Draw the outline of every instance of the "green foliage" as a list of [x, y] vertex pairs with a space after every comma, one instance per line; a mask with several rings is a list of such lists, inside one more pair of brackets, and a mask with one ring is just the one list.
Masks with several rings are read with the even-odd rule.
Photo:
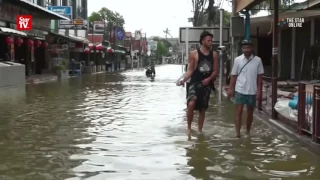
[[167, 48], [164, 43], [162, 42], [164, 41], [158, 41], [157, 45], [156, 56], [159, 58], [163, 56], [167, 56], [169, 52], [168, 46]]
[[62, 59], [64, 60], [60, 60], [62, 61], [57, 65], [54, 67], [55, 72], [61, 71], [65, 72], [67, 69], [68, 65], [68, 61], [66, 59]]
[[117, 25], [118, 26], [123, 27], [125, 23], [125, 21], [123, 17], [120, 13], [113, 11], [105, 7], [103, 7], [97, 12], [92, 12], [88, 19], [90, 22], [95, 21], [99, 21], [103, 20], [108, 22], [109, 23], [113, 25]]
[[97, 12], [92, 12], [90, 16], [88, 18], [89, 23], [90, 22], [97, 21], [101, 21], [102, 19], [101, 15]]
[[163, 39], [155, 37], [155, 38], [152, 39], [155, 41], [157, 41], [157, 45], [156, 56], [159, 58], [163, 56], [167, 56], [169, 53], [169, 47], [172, 47], [172, 44], [168, 41], [165, 39]]

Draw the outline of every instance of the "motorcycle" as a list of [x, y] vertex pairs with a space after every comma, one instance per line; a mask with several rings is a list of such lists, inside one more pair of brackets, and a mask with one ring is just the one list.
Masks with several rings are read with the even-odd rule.
[[155, 74], [155, 69], [150, 67], [149, 67], [147, 68], [146, 69], [146, 76], [149, 77], [154, 77], [156, 73]]

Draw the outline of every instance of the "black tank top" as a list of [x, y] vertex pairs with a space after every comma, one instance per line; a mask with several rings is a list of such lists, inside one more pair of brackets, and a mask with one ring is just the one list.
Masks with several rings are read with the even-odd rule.
[[201, 49], [197, 49], [198, 55], [198, 61], [196, 67], [196, 68], [193, 73], [191, 77], [190, 83], [198, 83], [207, 78], [212, 74], [213, 70], [213, 51], [210, 51], [210, 52], [207, 56], [203, 54], [200, 50]]

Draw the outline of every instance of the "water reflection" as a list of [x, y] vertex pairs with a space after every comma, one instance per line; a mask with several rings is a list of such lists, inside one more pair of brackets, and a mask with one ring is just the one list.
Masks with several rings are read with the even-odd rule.
[[[175, 81], [181, 74], [181, 66], [169, 65], [157, 66], [157, 76], [153, 78], [146, 78], [143, 70], [130, 70], [119, 74], [114, 72], [106, 74], [86, 75], [66, 81], [55, 83], [47, 83], [36, 85], [27, 85], [25, 89], [13, 90], [8, 94], [0, 92], [0, 163], [0, 179], [51, 179], [56, 180], [60, 179], [77, 180], [87, 179], [91, 180], [110, 179], [114, 180], [133, 179], [150, 179], [154, 180], [187, 179], [267, 179], [271, 178], [298, 179], [319, 179], [319, 159], [305, 151], [302, 147], [291, 139], [274, 131], [258, 121], [254, 122], [252, 136], [240, 139], [234, 138], [234, 106], [227, 101], [222, 104], [217, 104], [214, 96], [211, 101], [212, 106], [208, 112], [204, 128], [205, 135], [194, 134], [190, 142], [185, 135], [186, 120], [185, 113], [185, 88], [175, 87]], [[196, 130], [196, 122], [192, 127]]]

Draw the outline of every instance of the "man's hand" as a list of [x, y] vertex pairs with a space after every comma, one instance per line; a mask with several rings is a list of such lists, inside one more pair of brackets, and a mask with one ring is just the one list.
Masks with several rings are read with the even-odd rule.
[[178, 80], [176, 83], [177, 86], [183, 86], [184, 88], [184, 84], [185, 84], [183, 80]]
[[230, 88], [229, 87], [227, 93], [228, 97], [234, 97], [234, 89]]
[[262, 97], [261, 96], [260, 90], [257, 90], [256, 96], [256, 100], [258, 100]]
[[208, 86], [212, 81], [212, 79], [211, 78], [207, 78], [203, 80], [202, 83], [204, 86]]

